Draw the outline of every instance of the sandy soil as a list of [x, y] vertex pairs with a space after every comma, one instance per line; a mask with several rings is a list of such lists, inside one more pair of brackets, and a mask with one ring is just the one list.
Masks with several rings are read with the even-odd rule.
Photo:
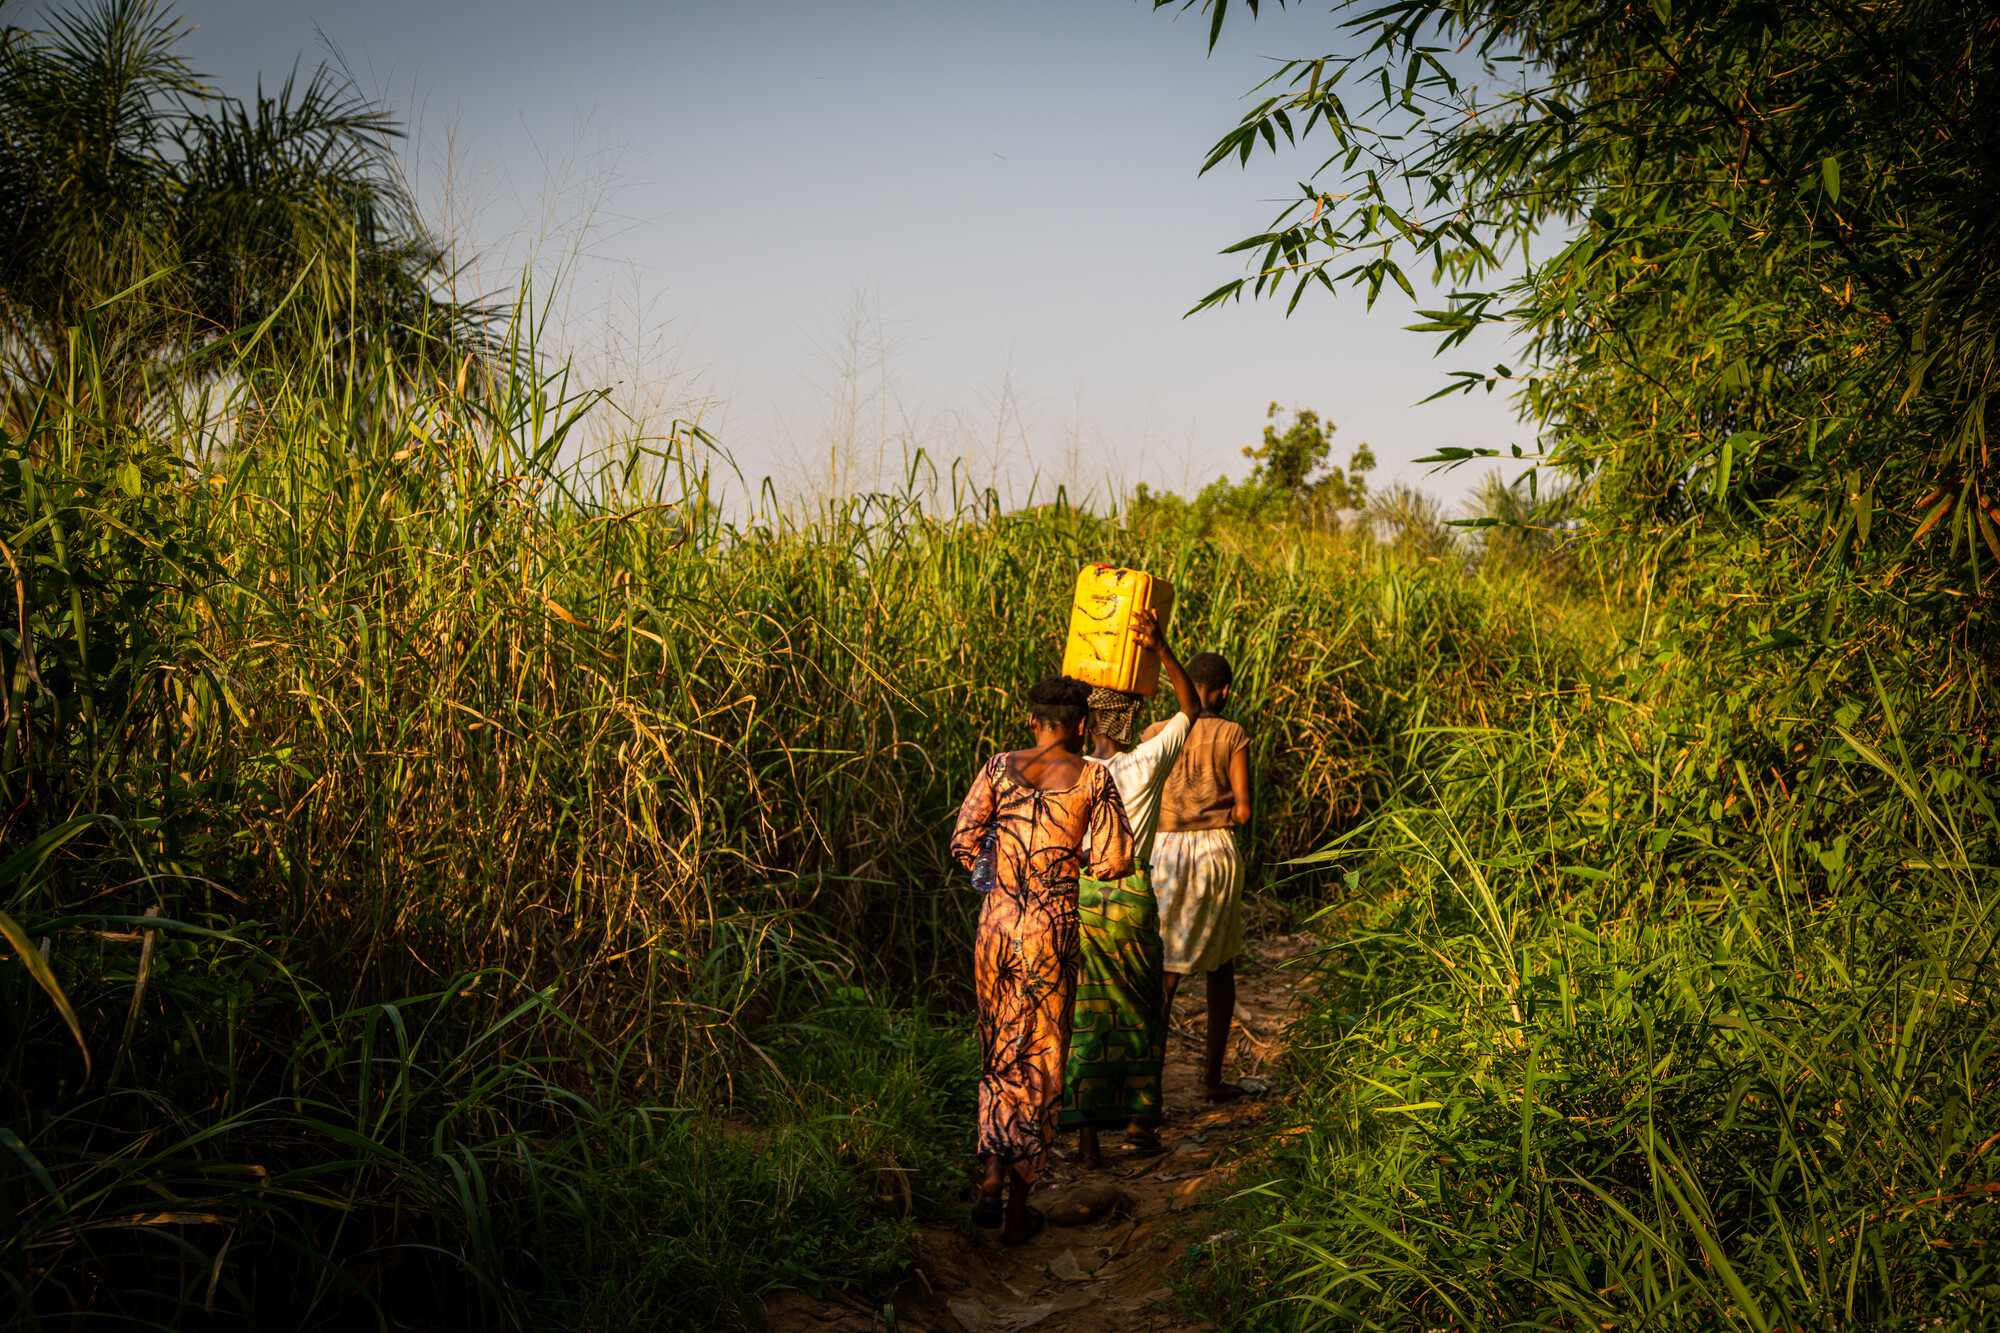
[[[1177, 998], [1166, 1071], [1166, 1117], [1159, 1154], [1139, 1157], [1123, 1149], [1120, 1133], [1103, 1136], [1109, 1170], [1079, 1173], [1066, 1163], [1075, 1141], [1066, 1135], [1058, 1162], [1038, 1185], [1032, 1203], [1046, 1210], [1107, 1184], [1126, 1197], [1106, 1215], [1080, 1226], [1051, 1225], [1027, 1245], [1012, 1249], [963, 1222], [927, 1230], [916, 1276], [885, 1303], [893, 1305], [897, 1333], [1006, 1333], [1031, 1326], [1039, 1333], [1171, 1333], [1212, 1327], [1172, 1309], [1163, 1275], [1176, 1254], [1204, 1238], [1202, 1215], [1258, 1150], [1259, 1133], [1283, 1088], [1218, 1106], [1201, 1101], [1199, 1065], [1205, 1006], [1198, 977]], [[1238, 1000], [1228, 1077], [1266, 1077], [1306, 977], [1279, 964], [1306, 951], [1308, 936], [1277, 936], [1252, 941], [1239, 968]], [[824, 1300], [801, 1293], [783, 1293], [767, 1303], [766, 1316], [772, 1333], [866, 1333], [887, 1328], [882, 1307], [842, 1293]]]

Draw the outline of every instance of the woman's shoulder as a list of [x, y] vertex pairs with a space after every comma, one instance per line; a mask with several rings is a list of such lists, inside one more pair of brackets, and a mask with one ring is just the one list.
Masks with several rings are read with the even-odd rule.
[[[1026, 769], [1015, 761], [1034, 757], [1037, 752], [1026, 750], [996, 753], [982, 769], [993, 781], [1021, 789], [1051, 794], [1079, 790], [1092, 780], [1094, 774], [1109, 774], [1106, 766], [1089, 760], [1087, 756], [1075, 756], [1076, 770], [1066, 781], [1037, 786], [1025, 775]], [[1046, 769], [1037, 771], [1045, 775]]]

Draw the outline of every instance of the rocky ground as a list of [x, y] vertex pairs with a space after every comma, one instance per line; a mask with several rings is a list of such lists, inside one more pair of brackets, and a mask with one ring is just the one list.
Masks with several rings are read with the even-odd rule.
[[[1107, 1171], [1080, 1173], [1068, 1164], [1073, 1138], [1038, 1185], [1031, 1203], [1050, 1216], [1051, 1225], [1031, 1242], [1013, 1249], [964, 1222], [928, 1229], [917, 1273], [892, 1300], [896, 1333], [1003, 1333], [1033, 1327], [1040, 1333], [1174, 1333], [1212, 1326], [1175, 1310], [1164, 1277], [1174, 1257], [1206, 1239], [1204, 1213], [1257, 1158], [1262, 1129], [1283, 1090], [1264, 1083], [1306, 977], [1282, 964], [1307, 950], [1308, 937], [1279, 935], [1253, 941], [1239, 967], [1238, 1001], [1228, 1076], [1266, 1088], [1258, 1095], [1217, 1106], [1201, 1101], [1199, 1065], [1205, 1009], [1199, 978], [1177, 998], [1166, 1073], [1166, 1114], [1160, 1153], [1144, 1157], [1122, 1148], [1122, 1134], [1106, 1134]], [[795, 1292], [774, 1297], [765, 1310], [772, 1333], [861, 1333], [887, 1327], [887, 1310], [852, 1297], [821, 1299]]]

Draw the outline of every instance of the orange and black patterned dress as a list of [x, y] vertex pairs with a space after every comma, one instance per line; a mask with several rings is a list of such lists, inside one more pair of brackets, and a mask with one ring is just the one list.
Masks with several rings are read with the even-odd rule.
[[978, 1102], [978, 1153], [998, 1156], [1031, 1183], [1040, 1171], [1062, 1096], [1079, 959], [1078, 876], [1114, 881], [1132, 872], [1133, 838], [1116, 789], [1105, 766], [1088, 763], [1072, 787], [1042, 791], [1017, 781], [1002, 755], [987, 761], [962, 805], [951, 845], [954, 858], [969, 869], [989, 828], [997, 834], [995, 887], [983, 904], [974, 948], [983, 1067]]

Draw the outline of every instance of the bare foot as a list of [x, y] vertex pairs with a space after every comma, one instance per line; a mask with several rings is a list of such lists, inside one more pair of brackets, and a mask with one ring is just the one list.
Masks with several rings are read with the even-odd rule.
[[1134, 1121], [1127, 1126], [1125, 1132], [1125, 1144], [1128, 1149], [1144, 1151], [1156, 1150], [1161, 1146], [1157, 1128]]
[[1204, 1100], [1212, 1102], [1230, 1101], [1241, 1098], [1247, 1095], [1245, 1090], [1236, 1084], [1226, 1082], [1212, 1085], [1206, 1088], [1203, 1094]]
[[1000, 1240], [1008, 1246], [1018, 1246], [1026, 1243], [1042, 1232], [1047, 1226], [1046, 1216], [1039, 1210], [1031, 1207], [1023, 1207], [1019, 1222], [1010, 1219], [1008, 1226], [1001, 1233]]
[[1000, 1238], [1005, 1245], [1016, 1246], [1025, 1243], [1043, 1230], [1047, 1224], [1045, 1216], [1039, 1211], [1026, 1205], [1030, 1189], [1029, 1182], [1020, 1174], [1014, 1171], [1008, 1181], [1005, 1221]]
[[973, 1222], [979, 1227], [1000, 1227], [1003, 1222], [1005, 1206], [1006, 1174], [1004, 1163], [996, 1156], [986, 1156], [985, 1165], [980, 1197], [973, 1211]]

